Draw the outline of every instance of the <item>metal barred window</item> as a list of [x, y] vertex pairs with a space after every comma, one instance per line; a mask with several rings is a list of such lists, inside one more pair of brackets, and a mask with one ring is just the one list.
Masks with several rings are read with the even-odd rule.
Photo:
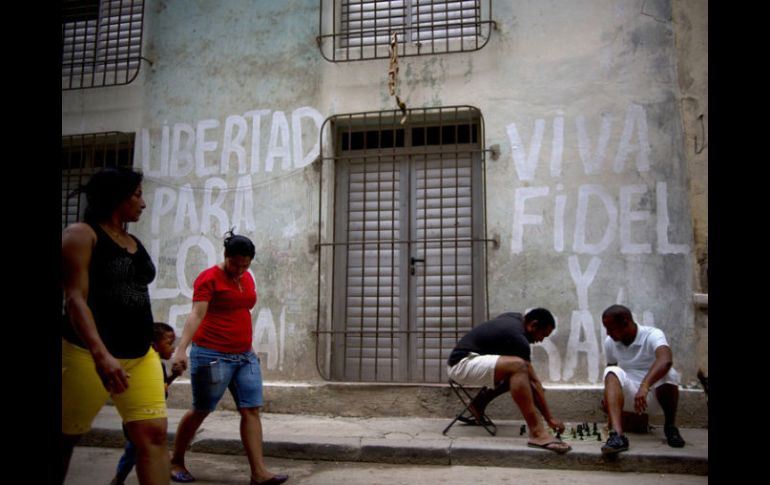
[[61, 161], [62, 181], [61, 185], [62, 199], [62, 230], [71, 223], [81, 221], [85, 207], [85, 197], [77, 192], [78, 187], [87, 182], [92, 175], [104, 167], [133, 167], [133, 161], [134, 133], [105, 132], [99, 133], [62, 136]]
[[490, 29], [495, 24], [491, 19], [491, 0], [389, 0], [321, 0], [318, 44], [325, 59], [336, 62], [384, 58], [390, 57], [389, 51], [392, 35], [396, 35], [398, 55], [402, 57], [443, 53], [475, 51], [484, 47], [489, 39]]
[[144, 0], [62, 0], [61, 10], [62, 20], [62, 90], [70, 90], [129, 84], [136, 78], [139, 72], [142, 53], [142, 40]]
[[321, 326], [319, 308], [318, 349], [324, 349], [318, 368], [327, 379], [345, 381], [396, 382], [446, 382], [446, 359], [459, 338], [477, 323], [486, 320], [486, 246], [484, 214], [484, 169], [483, 124], [480, 112], [471, 106], [409, 110], [406, 124], [400, 124], [402, 113], [393, 111], [333, 116], [327, 122], [334, 144], [334, 179], [333, 241], [320, 241], [322, 263], [332, 258], [331, 289], [331, 321]]

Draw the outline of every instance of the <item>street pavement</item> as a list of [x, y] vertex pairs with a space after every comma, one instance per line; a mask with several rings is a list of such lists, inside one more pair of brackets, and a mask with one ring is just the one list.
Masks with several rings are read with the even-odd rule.
[[[442, 431], [451, 420], [446, 418], [383, 417], [373, 418], [338, 417], [271, 413], [262, 413], [265, 456], [281, 458], [338, 462], [361, 462], [406, 465], [428, 465], [486, 467], [502, 467], [613, 472], [636, 473], [708, 475], [708, 429], [679, 428], [687, 443], [684, 448], [676, 449], [666, 445], [661, 426], [645, 434], [628, 433], [631, 449], [611, 459], [602, 456], [600, 450], [601, 443], [594, 438], [575, 440], [564, 434], [573, 450], [563, 455], [527, 447], [527, 437], [520, 435], [521, 421], [497, 421], [498, 431], [496, 436], [490, 436], [483, 428], [456, 423], [444, 436]], [[191, 452], [225, 455], [244, 455], [239, 432], [239, 413], [232, 411], [217, 410], [210, 415], [199, 430], [190, 448]], [[105, 406], [94, 421], [92, 430], [80, 443], [85, 446], [121, 448], [124, 443], [120, 419], [114, 407]], [[169, 408], [169, 443], [173, 442], [177, 425], [185, 410]], [[607, 433], [600, 422], [603, 440]], [[576, 427], [578, 423], [568, 423], [567, 428]]]
[[[619, 485], [706, 485], [709, 477], [696, 475], [627, 472], [621, 474], [605, 471], [554, 470], [546, 469], [448, 465], [398, 465], [375, 463], [362, 463], [266, 458], [268, 469], [275, 473], [287, 473], [290, 477], [286, 485], [409, 485], [419, 484], [466, 485], [472, 484], [499, 485]], [[189, 452], [186, 459], [189, 468], [196, 478], [195, 485], [248, 485], [249, 466], [244, 456]], [[88, 447], [76, 447], [67, 478], [64, 485], [86, 485], [109, 484], [122, 450], [114, 448]], [[127, 485], [137, 485], [136, 473], [132, 472], [126, 482]]]

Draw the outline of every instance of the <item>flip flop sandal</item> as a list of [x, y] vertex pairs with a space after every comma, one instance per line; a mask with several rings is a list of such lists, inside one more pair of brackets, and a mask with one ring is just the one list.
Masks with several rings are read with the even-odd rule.
[[566, 453], [572, 449], [569, 445], [565, 447], [553, 447], [552, 445], [566, 444], [563, 441], [555, 440], [544, 444], [540, 444], [529, 442], [527, 444], [528, 447], [542, 449], [554, 452], [558, 454], [562, 454]]
[[288, 480], [288, 475], [276, 475], [271, 478], [265, 481], [259, 482], [254, 481], [254, 479], [250, 479], [250, 485], [278, 485]]
[[194, 482], [196, 479], [186, 470], [182, 470], [180, 471], [172, 472], [170, 477], [172, 481], [181, 483], [185, 483]]

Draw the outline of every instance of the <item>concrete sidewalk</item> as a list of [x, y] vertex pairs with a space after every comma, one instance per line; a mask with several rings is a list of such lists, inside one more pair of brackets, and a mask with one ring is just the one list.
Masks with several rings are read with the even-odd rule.
[[[296, 459], [413, 464], [495, 466], [513, 467], [708, 475], [708, 430], [699, 428], [679, 428], [687, 445], [677, 450], [666, 445], [661, 426], [646, 434], [629, 434], [631, 449], [612, 459], [602, 457], [600, 450], [601, 443], [592, 438], [581, 441], [565, 437], [573, 450], [564, 455], [527, 447], [527, 437], [518, 435], [522, 421], [496, 420], [498, 436], [490, 436], [483, 428], [456, 423], [445, 436], [441, 433], [452, 418], [379, 417], [375, 418], [336, 417], [290, 414], [262, 413], [265, 456]], [[199, 430], [191, 446], [190, 452], [225, 454], [244, 454], [239, 433], [239, 416], [237, 412], [217, 410], [210, 415]], [[121, 447], [124, 443], [120, 417], [113, 406], [105, 406], [95, 420], [92, 431], [80, 442], [85, 446]], [[169, 408], [169, 443], [173, 442], [177, 424], [186, 410]], [[567, 430], [578, 424], [567, 422]]]

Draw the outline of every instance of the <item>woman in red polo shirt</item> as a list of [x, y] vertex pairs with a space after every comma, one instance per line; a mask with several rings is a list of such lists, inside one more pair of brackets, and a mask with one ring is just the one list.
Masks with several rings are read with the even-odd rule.
[[188, 368], [187, 347], [193, 343], [189, 358], [194, 407], [184, 415], [178, 426], [171, 463], [171, 480], [178, 482], [191, 482], [196, 480], [185, 467], [184, 456], [197, 430], [209, 413], [215, 409], [226, 389], [229, 389], [241, 415], [241, 438], [250, 464], [252, 485], [281, 484], [289, 478], [285, 475], [275, 475], [267, 471], [262, 457], [262, 432], [259, 409], [263, 404], [262, 377], [258, 358], [252, 348], [252, 324], [250, 311], [256, 303], [257, 297], [254, 280], [247, 271], [255, 254], [254, 244], [247, 238], [229, 231], [224, 243], [224, 261], [200, 273], [194, 284], [192, 311], [187, 319], [176, 351], [172, 359], [172, 367], [182, 371]]

